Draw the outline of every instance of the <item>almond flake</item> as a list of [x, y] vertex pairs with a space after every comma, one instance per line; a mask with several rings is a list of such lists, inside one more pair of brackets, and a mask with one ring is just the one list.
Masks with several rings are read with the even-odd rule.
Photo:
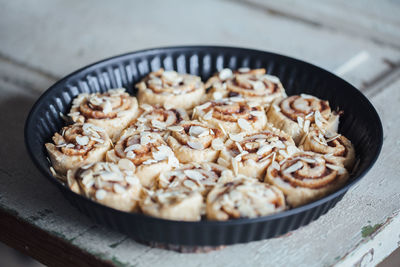
[[243, 152], [243, 148], [241, 146], [238, 142], [235, 142], [235, 144], [241, 154]]
[[218, 138], [216, 139], [215, 139], [212, 141], [212, 145], [211, 145], [214, 150], [222, 150], [224, 148], [224, 144], [222, 140]]
[[265, 114], [263, 112], [259, 111], [251, 111], [249, 114], [256, 117], [261, 117]]
[[309, 132], [309, 129], [311, 121], [310, 120], [306, 120], [304, 123], [304, 127], [303, 128], [304, 132], [307, 132], [305, 133]]
[[300, 94], [301, 97], [305, 99], [315, 99], [315, 97], [311, 95], [305, 94]]
[[118, 194], [122, 194], [126, 193], [126, 189], [122, 186], [118, 184], [115, 183], [113, 186], [114, 191]]
[[302, 162], [301, 161], [297, 161], [296, 163], [290, 166], [283, 171], [286, 173], [292, 173], [300, 169], [304, 166]]
[[172, 131], [179, 132], [184, 130], [185, 129], [181, 126], [170, 126], [166, 129], [168, 129]]
[[252, 82], [251, 84], [254, 90], [258, 91], [265, 90], [265, 86], [263, 82], [259, 81], [255, 81], [257, 82]]
[[238, 121], [237, 121], [240, 128], [246, 131], [251, 131], [252, 129], [251, 125], [247, 120], [240, 118], [239, 117]]
[[279, 112], [282, 110], [275, 104], [272, 105], [272, 106], [275, 110], [275, 111]]
[[237, 161], [233, 158], [231, 161], [232, 167], [235, 174], [236, 176], [238, 173], [238, 165]]
[[155, 163], [157, 163], [157, 161], [153, 159], [149, 159], [147, 160], [141, 164], [145, 165], [149, 165]]
[[285, 158], [289, 158], [289, 156], [285, 150], [279, 150], [279, 153]]
[[240, 142], [242, 141], [244, 137], [243, 138], [243, 133], [234, 134], [230, 133], [229, 136], [230, 139], [236, 142]]
[[264, 145], [260, 147], [256, 153], [258, 155], [263, 155], [267, 152], [271, 151], [272, 150], [272, 146], [270, 145]]
[[134, 159], [136, 156], [136, 154], [132, 151], [128, 151], [126, 155], [126, 158], [130, 159]]
[[84, 146], [88, 144], [89, 142], [89, 138], [86, 136], [76, 136], [76, 141], [79, 145]]
[[158, 120], [153, 119], [152, 121], [151, 119], [152, 126], [161, 130], [164, 130], [166, 128], [166, 124], [165, 123]]
[[280, 79], [277, 77], [272, 75], [266, 74], [263, 76], [263, 77], [271, 82], [276, 84], [279, 83], [280, 83]]
[[326, 166], [327, 167], [333, 170], [338, 171], [338, 174], [342, 174], [345, 173], [346, 169], [344, 167], [336, 165], [330, 164], [327, 163]]
[[123, 170], [131, 170], [135, 169], [135, 165], [128, 159], [120, 159], [118, 162], [118, 166]]
[[213, 110], [210, 110], [210, 111], [206, 113], [203, 117], [203, 119], [208, 120], [210, 120], [211, 119], [213, 114]]
[[314, 112], [313, 111], [311, 112], [305, 116], [305, 119], [307, 119], [314, 115]]
[[204, 148], [203, 144], [199, 142], [189, 141], [187, 142], [188, 146], [189, 146], [194, 149], [199, 150], [205, 149]]
[[300, 159], [305, 162], [313, 164], [314, 163], [316, 163], [316, 160], [314, 159], [303, 157], [300, 158]]
[[339, 134], [335, 136], [326, 140], [327, 144], [328, 143], [340, 137], [342, 135]]
[[204, 180], [205, 179], [204, 175], [199, 172], [195, 170], [185, 170], [183, 171], [185, 175], [191, 179], [198, 181]]
[[243, 68], [239, 68], [238, 71], [241, 73], [245, 73], [250, 71], [250, 68], [246, 67], [241, 67]]
[[195, 184], [192, 180], [184, 180], [183, 183], [184, 186], [188, 188], [193, 190], [197, 188], [196, 182]]
[[218, 100], [223, 98], [223, 96], [221, 92], [214, 92], [213, 94], [213, 98], [214, 100]]
[[281, 169], [279, 164], [275, 161], [272, 161], [271, 166], [271, 168], [278, 170], [280, 170]]
[[303, 128], [304, 124], [304, 119], [302, 117], [298, 116], [297, 117], [297, 122], [300, 128]]
[[211, 104], [211, 102], [207, 102], [201, 105], [196, 107], [196, 109], [200, 109], [200, 110], [208, 108]]
[[287, 152], [290, 156], [294, 154], [300, 150], [295, 146], [291, 145], [287, 147]]
[[149, 112], [153, 111], [153, 107], [151, 105], [145, 104], [143, 104], [139, 106], [141, 107], [141, 108], [146, 111]]
[[152, 152], [152, 153], [154, 160], [159, 161], [161, 161], [167, 159], [169, 155], [166, 153], [164, 152], [166, 151], [156, 151]]
[[96, 199], [101, 200], [105, 198], [107, 194], [108, 193], [104, 190], [102, 189], [98, 189], [100, 190], [97, 190], [95, 195]]
[[227, 68], [226, 68], [222, 70], [221, 70], [218, 76], [221, 80], [225, 80], [232, 77], [233, 75], [233, 73], [231, 69]]
[[194, 125], [189, 128], [189, 134], [190, 136], [201, 137], [199, 136], [205, 133], [209, 133], [208, 129], [207, 129], [203, 127]]
[[133, 186], [138, 185], [140, 185], [140, 183], [139, 179], [135, 176], [126, 176], [125, 179], [127, 183]]
[[224, 128], [221, 124], [222, 123], [218, 123], [219, 128], [220, 128], [224, 135], [227, 135], [227, 133]]
[[125, 148], [124, 152], [126, 153], [127, 152], [139, 149], [141, 148], [141, 145], [139, 144], [135, 144], [131, 145]]
[[107, 100], [102, 104], [103, 112], [103, 113], [107, 114], [113, 111], [111, 110], [113, 109], [111, 103]]

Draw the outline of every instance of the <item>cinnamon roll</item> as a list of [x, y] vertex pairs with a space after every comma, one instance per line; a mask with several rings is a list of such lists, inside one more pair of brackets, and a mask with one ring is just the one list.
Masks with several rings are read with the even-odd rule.
[[134, 174], [130, 165], [132, 164], [129, 160], [123, 159], [118, 164], [102, 162], [86, 165], [74, 170], [69, 170], [67, 177], [68, 185], [72, 191], [85, 196], [107, 206], [120, 210], [129, 212], [136, 211], [142, 187], [139, 180]]
[[108, 151], [111, 146], [111, 141], [104, 129], [89, 123], [78, 123], [63, 127], [60, 133], [56, 133], [52, 138], [54, 143], [46, 143], [45, 145], [53, 167], [58, 174], [62, 176], [66, 175], [68, 170], [76, 168], [83, 165], [103, 160], [107, 151]]
[[352, 167], [355, 161], [355, 151], [351, 141], [342, 135], [341, 134], [333, 133], [327, 131], [323, 132], [316, 128], [313, 128], [306, 136], [303, 141], [301, 145], [302, 148], [307, 151], [311, 151], [322, 154], [330, 161], [335, 161], [339, 163], [344, 165], [347, 170], [351, 170]]
[[155, 191], [144, 190], [144, 195], [140, 203], [140, 208], [144, 214], [152, 216], [171, 220], [190, 221], [200, 221], [203, 208], [203, 197], [200, 192], [183, 189], [159, 189]]
[[114, 149], [107, 152], [106, 157], [107, 161], [114, 162], [119, 162], [120, 159], [129, 159], [133, 164], [132, 170], [135, 171], [135, 175], [140, 179], [142, 185], [149, 188], [153, 186], [156, 178], [162, 171], [167, 171], [179, 165], [179, 161], [178, 161], [170, 147], [169, 148], [159, 133], [151, 132], [127, 131], [118, 141], [115, 145]]
[[171, 132], [167, 140], [168, 145], [172, 148], [176, 156], [181, 163], [200, 162], [212, 162], [216, 161], [223, 144], [225, 137], [220, 129], [208, 126], [205, 124], [198, 121], [183, 121], [178, 125], [169, 128]]
[[242, 174], [246, 176], [261, 179], [264, 177], [266, 168], [274, 160], [280, 161], [286, 156], [296, 153], [298, 150], [290, 136], [279, 130], [274, 130], [272, 129], [250, 134], [231, 134], [230, 139], [226, 141], [224, 151], [222, 149], [218, 162], [220, 164], [234, 170], [235, 174]]
[[267, 169], [265, 181], [278, 187], [282, 190], [286, 197], [287, 202], [290, 206], [295, 207], [308, 203], [321, 198], [330, 193], [335, 191], [343, 186], [348, 179], [348, 171], [341, 165], [327, 160], [320, 154], [312, 152], [300, 152], [280, 162], [273, 162]]
[[291, 96], [282, 100], [275, 100], [267, 113], [268, 118], [270, 123], [292, 136], [296, 144], [300, 142], [305, 133], [307, 133], [311, 125], [315, 124], [319, 128], [322, 130], [326, 130], [337, 133], [339, 121], [339, 116], [336, 112], [332, 112], [328, 101], [321, 100], [316, 97], [304, 94], [298, 95]]
[[229, 69], [224, 69], [209, 79], [206, 84], [208, 99], [217, 100], [226, 97], [238, 96], [239, 95], [244, 97], [250, 101], [254, 101], [262, 105], [268, 105], [276, 99], [286, 97], [285, 91], [278, 77], [266, 74], [266, 69], [257, 69], [241, 68], [235, 72]]
[[149, 104], [158, 104], [162, 105], [167, 104], [173, 104], [177, 108], [190, 109], [199, 104], [205, 92], [203, 83], [201, 81], [200, 77], [193, 75], [185, 74], [181, 74], [174, 71], [165, 71], [162, 68], [155, 72], [152, 72], [144, 78], [141, 82], [136, 85], [138, 89], [138, 99], [140, 104], [146, 103]]
[[232, 181], [225, 183], [216, 185], [207, 196], [206, 205], [206, 215], [208, 219], [224, 221], [225, 220], [246, 217], [250, 218], [268, 215], [282, 211], [286, 208], [284, 196], [282, 192], [276, 187], [260, 182], [257, 179], [240, 176]]
[[218, 183], [225, 183], [233, 179], [233, 175], [232, 171], [217, 164], [213, 163], [207, 163], [192, 163], [184, 165], [177, 169], [167, 172], [162, 172], [158, 178], [157, 184], [158, 188], [167, 189], [185, 189], [194, 191], [198, 191], [204, 195], [205, 195]]
[[104, 128], [112, 140], [115, 141], [121, 131], [128, 126], [129, 123], [137, 116], [138, 110], [138, 106], [136, 98], [126, 93], [124, 88], [110, 90], [104, 93], [96, 93], [90, 94], [84, 93], [79, 95], [73, 100], [73, 104], [69, 116], [73, 122], [79, 122], [83, 123], [86, 122]]
[[220, 128], [226, 136], [228, 133], [251, 132], [262, 130], [266, 126], [267, 120], [263, 107], [259, 105], [246, 102], [242, 97], [232, 97], [208, 102], [196, 107], [193, 111], [193, 117], [213, 127]]
[[161, 133], [163, 136], [168, 130], [169, 132], [169, 127], [178, 125], [181, 121], [190, 119], [189, 118], [185, 110], [181, 108], [172, 108], [172, 107], [168, 109], [159, 105], [155, 105], [141, 104], [140, 107], [141, 115], [129, 126], [129, 130], [133, 129], [139, 131], [148, 131]]

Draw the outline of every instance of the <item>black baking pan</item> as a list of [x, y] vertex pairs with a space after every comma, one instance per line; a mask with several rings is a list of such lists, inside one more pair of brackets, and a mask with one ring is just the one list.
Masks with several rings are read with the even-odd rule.
[[[285, 56], [267, 52], [241, 48], [208, 46], [185, 46], [152, 49], [129, 53], [104, 60], [85, 67], [65, 77], [49, 88], [34, 105], [27, 119], [25, 127], [25, 140], [28, 152], [36, 166], [51, 183], [55, 185], [70, 202], [94, 221], [125, 234], [135, 239], [150, 243], [190, 246], [216, 246], [247, 242], [269, 238], [283, 234], [308, 224], [327, 212], [341, 200], [345, 193], [365, 175], [375, 162], [381, 150], [383, 139], [383, 132], [380, 118], [372, 105], [362, 93], [350, 84], [331, 73], [311, 64]], [[68, 113], [73, 98], [80, 93], [104, 92], [111, 88], [124, 87], [132, 94], [136, 93], [134, 85], [150, 72], [161, 68], [199, 75], [204, 81], [215, 72], [226, 67], [236, 69], [241, 67], [266, 68], [268, 73], [278, 76], [281, 80], [288, 95], [306, 93], [328, 100], [332, 108], [342, 110], [339, 132], [349, 138], [355, 146], [358, 163], [348, 183], [342, 189], [319, 200], [303, 206], [268, 216], [250, 219], [246, 218], [224, 221], [209, 221], [189, 222], [165, 220], [140, 214], [123, 212], [104, 206], [73, 192], [52, 176], [44, 145], [51, 140], [52, 135], [65, 124], [59, 113]]]

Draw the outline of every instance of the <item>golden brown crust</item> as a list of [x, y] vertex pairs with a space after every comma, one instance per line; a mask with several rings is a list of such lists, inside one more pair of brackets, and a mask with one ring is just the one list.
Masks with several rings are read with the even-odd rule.
[[220, 128], [226, 136], [227, 133], [250, 132], [255, 132], [261, 130], [266, 126], [267, 120], [264, 109], [259, 104], [252, 105], [244, 100], [243, 98], [233, 97], [207, 102], [195, 108], [192, 116], [202, 122], [214, 127]]
[[142, 188], [138, 178], [134, 174], [127, 164], [123, 160], [118, 164], [102, 162], [86, 165], [74, 170], [69, 170], [67, 179], [69, 187], [75, 192], [86, 196], [100, 203], [113, 208], [129, 212], [136, 211], [138, 206], [138, 202]]
[[73, 122], [88, 123], [104, 128], [112, 140], [116, 139], [121, 131], [128, 126], [128, 124], [138, 115], [138, 106], [136, 98], [131, 96], [127, 92], [126, 94], [124, 87], [119, 89], [112, 89], [104, 93], [82, 94], [78, 95], [73, 101], [73, 104], [69, 116]]
[[203, 83], [201, 81], [200, 77], [193, 75], [185, 74], [181, 74], [174, 71], [164, 71], [164, 69], [160, 69], [157, 71], [151, 73], [147, 76], [139, 83], [135, 86], [138, 88], [138, 97], [140, 104], [146, 103], [151, 105], [155, 104], [159, 104], [163, 106], [173, 103], [176, 108], [190, 109], [199, 104], [205, 92]]
[[279, 163], [274, 162], [267, 168], [267, 172], [265, 177], [265, 181], [278, 187], [283, 191], [286, 196], [287, 201], [292, 207], [296, 207], [318, 199], [338, 189], [344, 185], [348, 178], [348, 172], [342, 165], [338, 165], [337, 163], [328, 161], [320, 154], [312, 152], [299, 152], [284, 160]]
[[255, 179], [242, 176], [235, 179], [227, 183], [217, 184], [214, 188], [208, 195], [206, 204], [207, 218], [211, 220], [225, 220], [245, 217], [254, 218], [252, 217], [264, 216], [282, 211], [286, 208], [284, 196], [282, 192], [277, 188], [268, 184], [259, 182]]
[[56, 133], [52, 138], [54, 143], [46, 143], [45, 145], [52, 164], [57, 173], [62, 176], [66, 174], [69, 169], [73, 169], [83, 165], [103, 160], [106, 152], [111, 147], [111, 141], [104, 129], [88, 123], [77, 123], [75, 124], [63, 127], [60, 133]]

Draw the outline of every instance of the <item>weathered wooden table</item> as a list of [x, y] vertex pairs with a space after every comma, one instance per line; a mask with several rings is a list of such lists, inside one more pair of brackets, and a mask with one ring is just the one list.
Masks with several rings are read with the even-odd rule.
[[[333, 265], [344, 266], [365, 264], [372, 265], [379, 263], [400, 245], [400, 138], [400, 118], [398, 108], [400, 101], [400, 5], [389, 0], [369, 3], [362, 1], [267, 1], [256, 0], [242, 1], [148, 1], [144, 2], [122, 1], [5, 1], [0, 1], [0, 138], [2, 142], [0, 153], [0, 241], [18, 249], [46, 264], [63, 265], [192, 266], [262, 266], [299, 265], [310, 266]], [[336, 73], [362, 90], [378, 110], [384, 125], [384, 145], [380, 158], [368, 175], [350, 191], [336, 207], [316, 221], [283, 237], [251, 243], [230, 246], [222, 250], [205, 254], [184, 254], [152, 248], [139, 244], [121, 234], [111, 231], [93, 223], [67, 203], [53, 186], [43, 178], [30, 161], [24, 148], [23, 125], [30, 108], [39, 95], [55, 81], [77, 68], [102, 58], [125, 52], [151, 47], [184, 44], [215, 44], [241, 46], [277, 52], [312, 62]]]

